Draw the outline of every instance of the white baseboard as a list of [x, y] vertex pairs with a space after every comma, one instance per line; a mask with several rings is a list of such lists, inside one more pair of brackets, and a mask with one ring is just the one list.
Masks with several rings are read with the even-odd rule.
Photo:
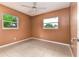
[[70, 47], [70, 45], [68, 44], [58, 42], [46, 40], [47, 39], [42, 39], [33, 37], [29, 37], [31, 38], [28, 38], [18, 41], [11, 43], [0, 46], [0, 48], [12, 45], [18, 43], [22, 42], [27, 40], [34, 39], [42, 41], [47, 42], [58, 44], [68, 46]]
[[32, 37], [30, 38], [34, 39], [47, 42], [58, 44], [68, 46], [70, 46], [70, 44], [67, 44], [54, 41], [50, 41], [45, 39], [35, 38], [36, 37]]
[[42, 41], [47, 42], [58, 44], [68, 46], [70, 47], [70, 45], [68, 44], [58, 42], [46, 40], [47, 39], [42, 39], [33, 37], [29, 37], [31, 38], [28, 38], [18, 41], [11, 43], [0, 46], [0, 48], [12, 45], [18, 43], [22, 42], [27, 40], [34, 39]]
[[32, 37], [30, 38], [33, 39], [34, 39], [46, 42], [58, 44], [67, 46], [69, 49], [72, 57], [74, 57], [72, 51], [70, 44], [61, 43], [59, 42], [51, 41], [43, 39]]
[[13, 45], [24, 41], [29, 40], [32, 38], [28, 38], [18, 41], [7, 44], [0, 46], [0, 48], [1, 48]]
[[68, 47], [70, 50], [72, 57], [73, 57], [72, 49], [71, 48], [69, 44], [62, 43], [53, 41], [51, 41], [43, 39], [33, 37], [29, 37], [31, 38], [28, 38], [18, 41], [11, 43], [0, 46], [0, 48], [1, 48], [13, 45], [21, 42], [29, 40], [34, 39], [46, 42], [58, 44], [68, 46]]

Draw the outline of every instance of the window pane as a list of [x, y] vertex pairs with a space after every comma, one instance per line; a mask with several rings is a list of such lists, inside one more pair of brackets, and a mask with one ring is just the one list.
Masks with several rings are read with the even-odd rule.
[[3, 28], [18, 28], [17, 24], [18, 26], [18, 17], [14, 16], [10, 14], [4, 14], [3, 17]]
[[52, 28], [53, 29], [57, 29], [58, 27], [58, 17], [52, 17], [54, 18], [44, 19], [43, 23], [43, 27], [48, 29]]

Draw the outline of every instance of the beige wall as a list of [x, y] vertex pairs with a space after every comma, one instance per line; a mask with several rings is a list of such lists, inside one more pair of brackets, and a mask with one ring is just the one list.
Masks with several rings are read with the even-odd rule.
[[[8, 8], [1, 5], [0, 6], [0, 45], [13, 42], [16, 41], [21, 40], [25, 38], [27, 38], [31, 36], [31, 26], [30, 21], [31, 23], [30, 18], [30, 16], [24, 14], [16, 11]], [[19, 25], [19, 29], [17, 30], [4, 30], [3, 31], [1, 22], [2, 18], [1, 20], [2, 17], [1, 17], [3, 13], [10, 13], [11, 14], [19, 17], [19, 23], [20, 21]], [[16, 40], [13, 39], [16, 37]]]
[[[43, 14], [33, 17], [32, 18], [32, 35], [33, 37], [42, 38], [53, 41], [64, 43], [68, 43], [69, 45], [70, 41], [69, 37], [70, 39], [69, 34], [70, 36], [69, 27], [69, 8], [65, 8], [60, 10], [59, 10], [47, 13]], [[43, 19], [46, 18], [50, 18], [55, 16], [58, 16], [59, 18], [59, 29], [55, 29], [49, 30], [51, 29], [47, 30], [49, 29], [43, 29]]]

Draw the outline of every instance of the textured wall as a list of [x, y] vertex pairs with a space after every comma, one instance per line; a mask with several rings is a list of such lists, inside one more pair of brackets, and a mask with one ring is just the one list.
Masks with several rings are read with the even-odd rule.
[[[59, 10], [47, 13], [43, 14], [33, 17], [32, 18], [32, 36], [39, 38], [43, 38], [49, 40], [63, 43], [68, 43], [69, 45], [70, 41], [69, 37], [70, 39], [69, 34], [70, 36], [69, 27], [69, 15], [70, 11], [69, 13], [69, 8], [66, 8]], [[43, 29], [43, 25], [42, 27], [43, 23], [43, 19], [46, 18], [50, 18], [55, 16], [58, 16], [59, 18], [59, 29], [51, 29], [53, 30], [47, 29]]]
[[[31, 23], [30, 19], [30, 16], [25, 15], [25, 14], [19, 12], [6, 7], [2, 5], [0, 5], [0, 45], [13, 42], [16, 41], [21, 40], [25, 38], [27, 38], [31, 36], [31, 26], [30, 21]], [[11, 14], [19, 17], [19, 29], [17, 30], [4, 30], [3, 31], [1, 22], [2, 18], [2, 14], [5, 13], [10, 13]], [[13, 39], [16, 37], [16, 40]]]

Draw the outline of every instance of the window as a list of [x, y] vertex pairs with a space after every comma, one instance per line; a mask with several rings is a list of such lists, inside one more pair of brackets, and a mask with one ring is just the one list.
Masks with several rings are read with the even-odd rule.
[[10, 14], [3, 14], [2, 25], [3, 29], [17, 29], [18, 27], [18, 17], [14, 16]]
[[43, 22], [43, 29], [58, 29], [58, 17], [54, 17], [52, 18], [44, 19]]

